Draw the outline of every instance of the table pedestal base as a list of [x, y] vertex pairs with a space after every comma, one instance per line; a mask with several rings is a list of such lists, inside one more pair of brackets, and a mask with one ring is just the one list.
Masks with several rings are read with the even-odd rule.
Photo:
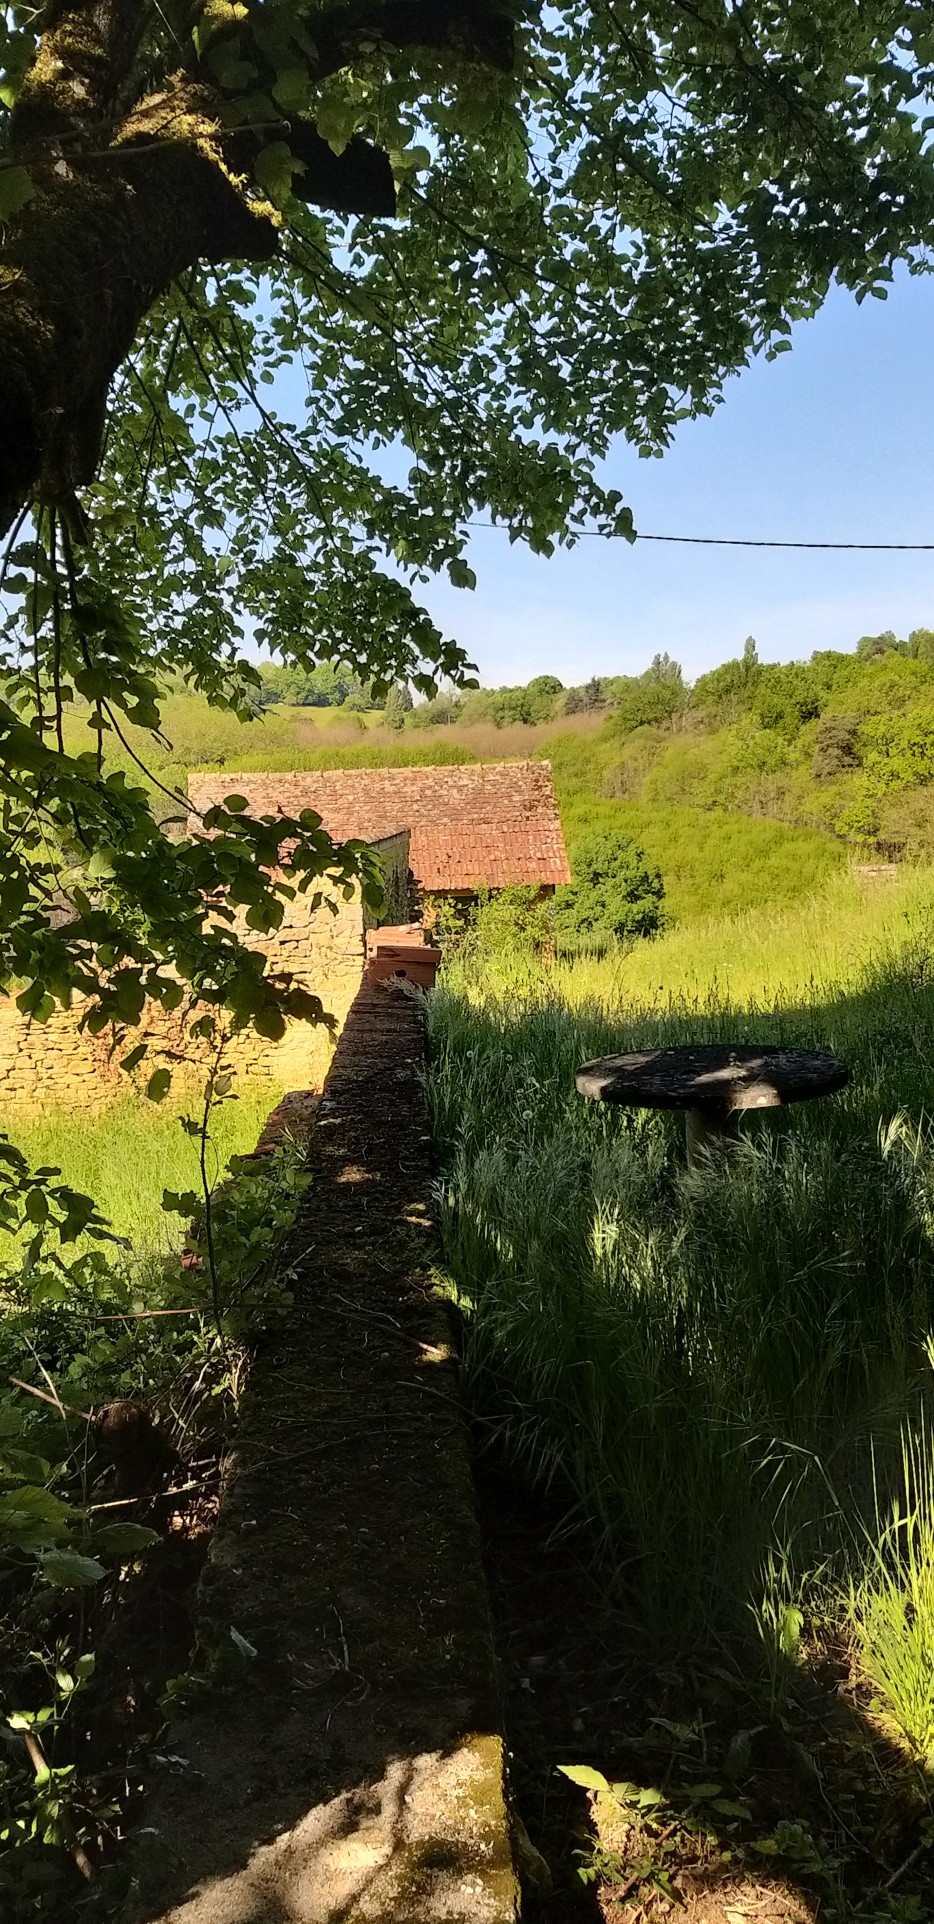
[[739, 1110], [728, 1111], [712, 1105], [703, 1107], [688, 1108], [685, 1112], [685, 1135], [688, 1166], [693, 1167], [715, 1155], [720, 1155], [739, 1139]]

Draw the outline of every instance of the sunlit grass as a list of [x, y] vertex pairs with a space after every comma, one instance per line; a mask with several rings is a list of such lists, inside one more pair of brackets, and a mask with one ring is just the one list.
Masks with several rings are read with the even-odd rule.
[[[96, 1114], [49, 1106], [40, 1116], [31, 1108], [9, 1104], [0, 1105], [0, 1128], [26, 1155], [34, 1166], [57, 1165], [71, 1186], [92, 1196], [119, 1234], [129, 1237], [140, 1255], [177, 1247], [185, 1228], [178, 1218], [162, 1212], [162, 1190], [200, 1190], [199, 1145], [180, 1127], [179, 1114], [198, 1110], [197, 1099], [168, 1098], [161, 1106], [128, 1094]], [[269, 1083], [244, 1083], [237, 1099], [218, 1104], [212, 1120], [209, 1177], [221, 1180], [230, 1156], [251, 1152], [282, 1092]]]
[[880, 886], [860, 881], [848, 870], [796, 903], [771, 912], [749, 911], [734, 915], [711, 914], [675, 927], [655, 940], [638, 942], [627, 952], [547, 964], [515, 952], [485, 957], [482, 975], [460, 969], [456, 956], [447, 966], [447, 981], [480, 998], [496, 993], [554, 999], [568, 1009], [595, 1006], [610, 1012], [622, 1011], [628, 1024], [638, 1015], [712, 1016], [732, 1008], [748, 1011], [815, 1005], [871, 968], [885, 968], [916, 946], [934, 945], [934, 869], [907, 869], [897, 882]]
[[879, 1504], [864, 1577], [852, 1588], [850, 1614], [861, 1670], [877, 1692], [877, 1707], [900, 1735], [914, 1761], [929, 1772], [934, 1764], [934, 1438], [923, 1417], [916, 1427], [905, 1426], [902, 1443], [902, 1480], [887, 1510]]

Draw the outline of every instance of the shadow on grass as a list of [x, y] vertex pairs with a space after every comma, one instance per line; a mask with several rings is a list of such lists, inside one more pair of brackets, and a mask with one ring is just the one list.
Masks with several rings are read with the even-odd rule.
[[[698, 1650], [655, 1657], [632, 1603], [606, 1576], [597, 1546], [583, 1525], [570, 1523], [571, 1492], [534, 1490], [480, 1436], [477, 1463], [481, 1511], [517, 1803], [532, 1840], [551, 1866], [555, 1887], [548, 1897], [530, 1892], [528, 1914], [535, 1924], [555, 1924], [600, 1913], [615, 1920], [663, 1913], [680, 1902], [696, 1920], [839, 1917], [922, 1919], [934, 1913], [931, 1895], [931, 1780], [913, 1768], [855, 1692], [846, 1650], [839, 1644], [812, 1642], [796, 1665], [782, 1662], [769, 1677], [750, 1652]], [[599, 1774], [620, 1793], [597, 1795], [565, 1777], [561, 1765]]]
[[[506, 1487], [521, 1479], [521, 1494], [487, 1503], [493, 1582], [510, 1683], [510, 1741], [526, 1763], [525, 1822], [545, 1843], [586, 1798], [553, 1773], [559, 1763], [584, 1764], [634, 1788], [630, 1803], [597, 1798], [597, 1846], [580, 1845], [616, 1906], [663, 1902], [673, 1861], [696, 1914], [720, 1915], [738, 1891], [799, 1892], [805, 1907], [839, 1915], [926, 1917], [932, 1857], [930, 1785], [869, 1710], [827, 1598], [864, 1570], [902, 1476], [900, 1427], [929, 1425], [931, 1374], [924, 1344], [934, 1318], [934, 1163], [925, 1119], [934, 1093], [934, 1002], [927, 959], [919, 955], [811, 1008], [697, 1009], [629, 1020], [554, 1005], [479, 1007], [442, 995], [431, 1014], [433, 1100], [442, 1156], [442, 1240], [445, 1268], [464, 1309], [464, 1349], [476, 1422]], [[734, 1162], [708, 1174], [686, 1171], [679, 1118], [614, 1111], [576, 1098], [572, 1074], [584, 1059], [629, 1048], [726, 1039], [831, 1049], [851, 1067], [849, 1090], [830, 1101], [750, 1122]], [[776, 1635], [769, 1682], [755, 1658], [750, 1602]], [[799, 1662], [782, 1658], [779, 1618], [805, 1606]], [[531, 1528], [534, 1549], [527, 1569], [517, 1547]], [[637, 1793], [659, 1792], [657, 1820]]]

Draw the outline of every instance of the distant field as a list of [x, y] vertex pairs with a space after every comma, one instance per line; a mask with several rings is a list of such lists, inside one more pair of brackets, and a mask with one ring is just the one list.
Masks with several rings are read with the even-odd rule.
[[[663, 871], [670, 913], [678, 921], [756, 909], [779, 911], [819, 888], [848, 862], [846, 844], [828, 833], [725, 809], [607, 798], [621, 748], [597, 714], [582, 714], [555, 725], [494, 727], [491, 723], [395, 733], [382, 726], [380, 714], [356, 715], [340, 709], [272, 708], [254, 722], [242, 723], [196, 696], [170, 695], [164, 704], [165, 747], [139, 730], [126, 728], [128, 744], [162, 785], [184, 797], [189, 768], [261, 771], [420, 764], [544, 757], [551, 761], [568, 845], [591, 827], [619, 827], [639, 841]], [[107, 743], [107, 758], [142, 780], [127, 750], [111, 739]], [[84, 722], [76, 715], [69, 724], [68, 747], [87, 746]], [[153, 803], [158, 814], [172, 814], [171, 802], [153, 783]]]

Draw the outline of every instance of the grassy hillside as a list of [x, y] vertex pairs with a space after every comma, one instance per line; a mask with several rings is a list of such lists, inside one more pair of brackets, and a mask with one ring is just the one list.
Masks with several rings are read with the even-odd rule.
[[[254, 771], [493, 760], [545, 756], [552, 764], [569, 847], [588, 827], [619, 826], [639, 840], [663, 870], [671, 914], [677, 919], [790, 905], [847, 862], [847, 846], [829, 832], [710, 806], [614, 795], [622, 744], [613, 720], [599, 713], [570, 716], [555, 724], [496, 726], [490, 722], [391, 732], [378, 714], [359, 716], [340, 709], [272, 709], [248, 723], [210, 707], [200, 696], [169, 695], [164, 708], [164, 745], [128, 726], [126, 736], [131, 749], [152, 773], [153, 804], [158, 812], [171, 813], [170, 803], [157, 784], [184, 794], [188, 771], [193, 767]], [[144, 780], [128, 751], [112, 737], [106, 740], [107, 760]], [[67, 746], [86, 747], [90, 738], [82, 715], [71, 717]]]
[[[546, 756], [551, 761], [569, 847], [589, 828], [618, 826], [634, 836], [663, 870], [671, 913], [678, 919], [783, 908], [818, 889], [852, 858], [880, 853], [915, 862], [934, 857], [934, 635], [921, 630], [901, 644], [891, 634], [863, 641], [854, 654], [820, 652], [803, 664], [760, 664], [753, 646], [687, 688], [676, 664], [660, 657], [643, 676], [595, 680], [580, 690], [562, 690], [553, 678], [539, 677], [524, 690], [484, 691], [415, 711], [394, 731], [379, 712], [360, 714], [346, 707], [273, 707], [246, 723], [192, 695], [172, 692], [164, 703], [164, 742], [128, 727], [126, 747], [112, 735], [104, 738], [108, 760], [139, 772], [134, 755], [150, 769], [156, 806], [169, 810], [157, 784], [184, 792], [188, 769], [281, 770]], [[89, 745], [86, 716], [74, 715], [68, 728], [68, 747]]]

